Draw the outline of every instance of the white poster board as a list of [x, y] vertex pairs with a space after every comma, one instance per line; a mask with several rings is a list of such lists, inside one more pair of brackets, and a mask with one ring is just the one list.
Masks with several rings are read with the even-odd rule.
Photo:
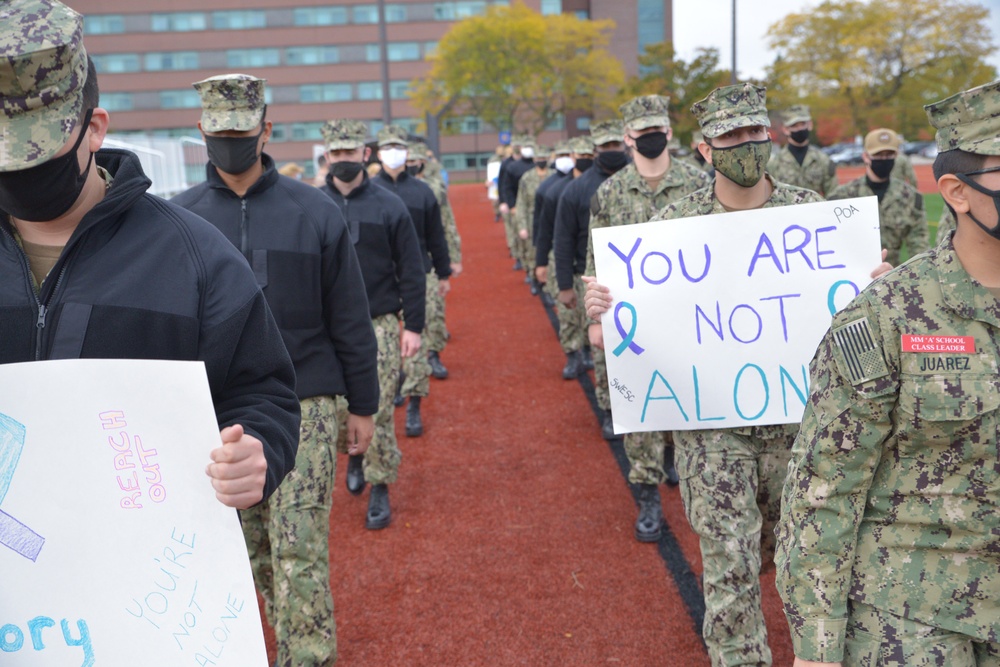
[[711, 429], [799, 422], [808, 396], [808, 365], [833, 316], [870, 282], [870, 273], [881, 261], [877, 197], [862, 198], [754, 210], [592, 230], [598, 283], [609, 287], [614, 302], [602, 321], [615, 432]]
[[0, 665], [59, 667], [167, 667], [196, 666], [267, 667], [267, 656], [249, 561], [236, 511], [219, 503], [205, 471], [210, 451], [221, 443], [204, 368], [200, 362], [108, 360], [68, 360], [0, 366]]

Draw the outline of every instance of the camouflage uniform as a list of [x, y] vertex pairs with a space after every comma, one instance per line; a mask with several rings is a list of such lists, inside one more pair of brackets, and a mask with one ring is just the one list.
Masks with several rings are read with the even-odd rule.
[[943, 210], [940, 218], [938, 222], [936, 237], [938, 243], [942, 242], [945, 236], [956, 230], [957, 227], [955, 218], [950, 209], [946, 205]]
[[[241, 521], [256, 585], [265, 602], [266, 614], [274, 629], [278, 644], [279, 666], [333, 665], [337, 658], [336, 628], [329, 570], [329, 524], [336, 467], [336, 457], [333, 445], [339, 436], [334, 397], [318, 396], [300, 401], [302, 418], [295, 466], [268, 501], [241, 512]], [[347, 399], [340, 397], [344, 407], [346, 421]]]
[[[797, 425], [767, 426], [673, 432], [675, 459], [685, 511], [691, 527], [699, 537], [703, 564], [703, 587], [706, 607], [703, 634], [713, 666], [772, 664], [762, 609], [759, 576], [763, 561], [768, 563], [773, 547], [773, 529], [779, 517], [781, 488]], [[767, 124], [764, 89], [748, 84], [723, 87], [692, 107], [706, 137], [713, 138], [739, 127]], [[714, 186], [703, 188], [664, 208], [655, 219], [673, 219], [727, 212], [715, 195]], [[823, 201], [814, 191], [777, 183], [766, 173], [772, 192], [762, 209]]]
[[[894, 266], [900, 264], [900, 254], [905, 242], [910, 258], [929, 249], [929, 232], [923, 205], [923, 198], [914, 187], [903, 181], [893, 179], [890, 175], [889, 188], [879, 199], [880, 234], [882, 247], [888, 249], [887, 262]], [[868, 185], [866, 175], [840, 186], [828, 195], [829, 200], [868, 196], [875, 194]]]
[[[838, 185], [836, 166], [827, 155], [814, 146], [809, 145], [801, 166], [786, 144], [773, 154], [767, 166], [767, 171], [775, 181], [811, 190], [823, 196], [828, 196]], [[783, 122], [786, 126], [811, 119], [808, 107], [801, 105], [794, 105], [781, 114]]]
[[[548, 170], [541, 172], [536, 168], [525, 173], [519, 183], [514, 227], [518, 240], [520, 252], [518, 257], [529, 276], [533, 276], [535, 267], [535, 249], [532, 242], [535, 201], [535, 194], [542, 181], [548, 174]], [[527, 232], [528, 238], [524, 240], [520, 239], [520, 234], [523, 230]]]
[[916, 188], [918, 187], [916, 173], [909, 156], [904, 153], [900, 148], [898, 151], [893, 169], [891, 173], [891, 178], [901, 180]]
[[[1000, 407], [998, 384], [1000, 317], [997, 290], [985, 288], [966, 271], [949, 235], [935, 248], [871, 284], [849, 306], [836, 315], [811, 364], [811, 392], [785, 485], [777, 555], [777, 584], [784, 601], [796, 655], [807, 660], [842, 661], [846, 664], [1000, 665], [1000, 527], [997, 441]], [[1000, 155], [994, 138], [1000, 133], [1000, 81], [925, 106], [941, 152], [954, 149], [984, 155]]]
[[[670, 166], [653, 191], [632, 162], [601, 185], [592, 201], [590, 229], [644, 223], [650, 220], [668, 204], [708, 185], [711, 181], [705, 172], [678, 159], [671, 159]], [[664, 447], [673, 443], [668, 432], [627, 433], [624, 438], [624, 447], [630, 463], [629, 482], [639, 484], [661, 484], [665, 482]], [[595, 354], [595, 376], [601, 392], [599, 404], [602, 398], [610, 408], [606, 363], [598, 364]], [[586, 275], [596, 275], [592, 235], [588, 244]], [[641, 111], [628, 109], [623, 104], [623, 114], [628, 124]]]

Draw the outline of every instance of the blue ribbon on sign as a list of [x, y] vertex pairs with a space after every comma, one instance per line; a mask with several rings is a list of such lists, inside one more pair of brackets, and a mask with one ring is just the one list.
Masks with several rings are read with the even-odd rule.
[[[642, 354], [645, 349], [633, 342], [637, 326], [637, 316], [636, 309], [630, 304], [626, 302], [620, 302], [615, 306], [614, 317], [614, 323], [619, 334], [623, 339], [620, 345], [613, 350], [614, 356], [620, 356], [627, 348], [637, 355]], [[620, 318], [620, 312], [623, 308], [627, 309], [631, 314], [631, 327], [627, 334], [622, 324]]]

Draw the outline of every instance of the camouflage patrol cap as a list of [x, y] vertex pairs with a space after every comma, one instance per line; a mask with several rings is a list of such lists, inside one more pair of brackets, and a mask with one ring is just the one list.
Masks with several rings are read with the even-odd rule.
[[211, 77], [192, 84], [200, 97], [202, 106], [201, 127], [204, 132], [217, 132], [230, 130], [241, 131], [253, 130], [259, 126], [265, 115], [265, 80], [246, 74], [232, 73]]
[[512, 134], [510, 145], [513, 146], [521, 146], [528, 142], [532, 141], [532, 138], [530, 136], [522, 134]]
[[559, 155], [568, 155], [572, 152], [572, 148], [569, 140], [560, 140], [554, 144], [553, 149], [553, 154], [558, 156]]
[[426, 160], [429, 150], [428, 146], [423, 142], [414, 142], [408, 146], [408, 158], [411, 160]]
[[590, 125], [590, 131], [591, 139], [596, 146], [600, 146], [608, 143], [617, 142], [622, 142], [624, 137], [624, 130], [623, 123], [619, 120], [609, 120]]
[[756, 126], [770, 127], [766, 106], [766, 88], [746, 83], [717, 88], [704, 99], [692, 105], [691, 110], [699, 122], [704, 138], [714, 138], [738, 128]]
[[552, 148], [541, 144], [536, 145], [535, 156], [536, 159], [541, 158], [548, 158], [552, 153]]
[[893, 151], [898, 151], [900, 143], [898, 136], [893, 130], [885, 128], [881, 128], [870, 131], [865, 137], [863, 147], [864, 151], [870, 155], [873, 155], [879, 152], [888, 150]]
[[408, 136], [408, 132], [403, 128], [397, 125], [388, 125], [378, 131], [377, 136], [377, 145], [381, 147], [392, 144], [397, 144], [405, 146], [409, 146]]
[[326, 151], [339, 150], [351, 150], [364, 146], [368, 130], [364, 122], [357, 120], [335, 119], [326, 122], [321, 129]]
[[0, 4], [0, 93], [0, 172], [23, 170], [48, 161], [68, 142], [82, 115], [83, 90], [88, 70], [87, 54], [82, 41], [82, 16], [60, 2], [52, 0], [9, 0]]
[[787, 126], [802, 122], [806, 122], [811, 120], [810, 108], [805, 105], [792, 105], [786, 109], [781, 113], [782, 123]]
[[953, 95], [944, 100], [924, 106], [930, 123], [936, 130], [936, 144], [939, 152], [960, 149], [967, 152], [982, 155], [1000, 155], [1000, 80]]
[[649, 95], [634, 98], [623, 104], [619, 108], [625, 127], [634, 130], [642, 130], [650, 127], [665, 126], [670, 127], [669, 111], [669, 97], [660, 95]]
[[578, 154], [594, 154], [594, 145], [591, 139], [586, 136], [579, 136], [570, 139], [569, 144], [571, 152]]

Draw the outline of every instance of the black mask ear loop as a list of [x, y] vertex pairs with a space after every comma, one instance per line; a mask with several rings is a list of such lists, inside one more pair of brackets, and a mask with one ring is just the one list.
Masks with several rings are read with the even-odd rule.
[[992, 228], [986, 226], [972, 214], [971, 209], [968, 214], [971, 219], [982, 229], [992, 237], [1000, 240], [1000, 190], [991, 190], [974, 181], [966, 174], [955, 174], [960, 181], [978, 191], [988, 196], [992, 199], [998, 214], [998, 224]]

